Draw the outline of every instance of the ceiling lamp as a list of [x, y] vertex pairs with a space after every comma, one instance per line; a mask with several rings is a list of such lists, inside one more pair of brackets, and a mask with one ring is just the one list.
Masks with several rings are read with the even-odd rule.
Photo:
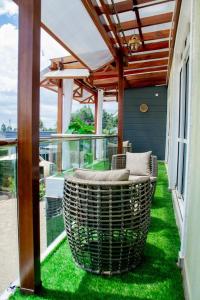
[[141, 42], [140, 38], [136, 35], [134, 34], [130, 39], [128, 42], [128, 45], [132, 52], [133, 51], [137, 51], [139, 48], [141, 44]]

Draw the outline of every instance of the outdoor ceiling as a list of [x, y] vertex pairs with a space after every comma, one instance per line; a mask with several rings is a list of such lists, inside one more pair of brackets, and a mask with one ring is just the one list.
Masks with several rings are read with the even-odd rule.
[[[102, 0], [92, 1], [95, 10], [101, 20], [102, 24], [110, 38], [111, 43], [115, 48], [119, 48], [127, 59], [127, 64], [124, 69], [125, 87], [140, 87], [156, 85], [163, 85], [167, 83], [167, 74], [169, 65], [170, 47], [170, 42], [173, 38], [172, 25], [172, 21], [175, 9], [175, 0], [126, 0], [122, 1]], [[108, 82], [112, 88], [116, 85], [118, 80], [117, 73], [107, 73], [108, 77], [104, 76], [103, 72], [99, 72], [95, 74], [96, 78], [94, 82], [95, 86], [108, 89]], [[138, 51], [130, 51], [127, 44], [133, 34], [137, 34], [142, 43]]]
[[[72, 56], [53, 60], [54, 62], [53, 70], [59, 69], [59, 62], [64, 69], [76, 68], [79, 69], [86, 68], [90, 69], [90, 77], [79, 80], [95, 94], [98, 88], [104, 89], [108, 93], [108, 97], [113, 97], [113, 91], [117, 91], [118, 87], [118, 72], [116, 64], [116, 60], [119, 53], [124, 56], [124, 70], [125, 88], [142, 87], [160, 85], [166, 85], [170, 69], [173, 51], [173, 43], [175, 36], [174, 25], [176, 21], [179, 0], [114, 0], [75, 0], [71, 1], [61, 0], [57, 1], [51, 0], [42, 0], [42, 22], [55, 36], [71, 50]], [[135, 33], [140, 38], [141, 44], [137, 51], [132, 51], [128, 45], [129, 40]]]

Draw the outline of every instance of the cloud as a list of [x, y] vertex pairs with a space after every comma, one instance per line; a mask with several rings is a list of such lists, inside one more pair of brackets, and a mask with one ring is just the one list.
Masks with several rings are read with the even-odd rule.
[[[0, 93], [0, 107], [3, 108], [0, 112], [0, 126], [3, 122], [7, 124], [10, 119], [13, 127], [16, 127], [17, 121], [17, 80], [18, 74], [17, 70], [18, 60], [18, 29], [13, 24], [10, 23], [0, 26]], [[50, 64], [50, 58], [63, 56], [68, 54], [65, 50], [45, 32], [42, 29], [41, 34], [41, 70]], [[46, 127], [53, 127], [56, 122], [56, 113], [57, 109], [56, 105], [57, 101], [57, 97], [55, 93], [46, 90], [45, 92], [41, 90], [41, 117], [45, 122]], [[2, 4], [1, 2], [0, 10], [2, 13]]]
[[1, 0], [0, 5], [0, 15], [8, 14], [10, 16], [16, 15], [18, 12], [18, 6], [11, 0]]
[[6, 93], [15, 92], [16, 94], [17, 86], [17, 62], [18, 50], [17, 52], [18, 46], [18, 31], [14, 25], [10, 24], [5, 24], [0, 27], [0, 46], [1, 44], [0, 51], [0, 93]]

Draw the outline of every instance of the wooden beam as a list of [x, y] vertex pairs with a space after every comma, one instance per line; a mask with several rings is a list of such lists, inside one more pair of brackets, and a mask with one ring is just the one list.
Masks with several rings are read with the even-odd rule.
[[171, 68], [173, 57], [175, 44], [177, 31], [179, 18], [180, 12], [182, 1], [183, 0], [176, 0], [175, 11], [174, 10], [173, 21], [173, 29], [171, 31], [171, 38], [170, 48], [169, 63], [168, 67], [167, 82], [168, 84]]
[[19, 44], [18, 87], [18, 207], [19, 261], [20, 287], [23, 292], [28, 293], [33, 293], [37, 291], [41, 285], [40, 264], [40, 233], [39, 202], [39, 110], [40, 102], [39, 98], [40, 90], [40, 33], [41, 11], [41, 5], [40, 0], [21, 0], [19, 4]]
[[142, 46], [136, 51], [132, 51], [132, 53], [138, 53], [143, 52], [156, 50], [167, 49], [169, 48], [169, 42], [167, 41], [160, 41], [158, 42], [151, 43], [145, 44], [142, 48]]
[[[172, 21], [172, 16], [174, 15], [170, 12], [171, 13], [166, 13], [158, 15], [156, 15], [148, 17], [141, 18], [141, 26], [144, 27], [155, 25], [157, 25], [170, 22]], [[138, 25], [137, 20], [130, 20], [132, 21], [121, 22], [121, 27], [123, 31], [131, 30], [133, 29], [137, 29], [138, 27]], [[107, 32], [111, 31], [110, 25], [104, 26]], [[120, 31], [120, 27], [118, 30]]]
[[163, 79], [158, 79], [150, 80], [152, 79], [146, 80], [139, 80], [133, 81], [135, 80], [129, 81], [129, 85], [130, 84], [132, 88], [139, 88], [151, 86], [162, 85], [166, 85], [166, 80], [165, 78]]
[[118, 152], [120, 155], [123, 151], [123, 126], [124, 120], [123, 116], [124, 104], [124, 85], [123, 62], [123, 58], [121, 54], [120, 54], [117, 62], [118, 74]]
[[153, 67], [149, 68], [141, 69], [132, 70], [124, 71], [124, 76], [132, 75], [137, 74], [142, 74], [151, 72], [151, 74], [154, 74], [155, 72], [162, 71], [167, 71], [167, 66], [161, 66], [159, 67]]
[[[132, 75], [140, 73], [154, 72], [161, 71], [167, 71], [167, 59], [166, 61], [166, 65], [162, 66], [154, 67], [155, 66], [148, 68], [145, 64], [145, 68], [136, 69], [132, 69], [124, 70], [124, 77], [128, 75]], [[118, 74], [117, 71], [109, 71], [111, 72], [98, 73], [94, 75], [94, 78], [95, 80], [102, 79], [105, 81], [103, 82], [109, 82], [107, 81], [111, 78], [117, 78], [114, 80], [118, 80], [117, 79]], [[96, 81], [96, 83], [100, 82], [101, 81]]]
[[141, 27], [142, 29], [142, 26], [140, 16], [139, 11], [137, 7], [138, 2], [136, 1], [138, 0], [132, 0], [132, 1], [135, 6], [134, 5], [133, 10], [135, 13], [137, 22], [139, 34], [140, 38], [143, 48], [145, 48], [143, 35], [142, 31]]
[[161, 71], [163, 72], [158, 72], [143, 74], [139, 74], [127, 76], [127, 80], [139, 80], [148, 79], [161, 78], [166, 77], [167, 73], [166, 71]]
[[[112, 5], [108, 5], [108, 8], [110, 12], [110, 14], [115, 14], [115, 10], [118, 13], [122, 13], [124, 12], [131, 11], [133, 7], [133, 5], [132, 0], [124, 0], [126, 1], [116, 2], [115, 5], [115, 9], [114, 11]], [[152, 0], [138, 0], [138, 4], [142, 4], [150, 2], [152, 2]], [[98, 14], [103, 14], [103, 10], [102, 7], [98, 7]]]
[[[143, 33], [143, 37], [144, 41], [156, 40], [160, 39], [169, 38], [170, 36], [170, 30], [168, 29], [164, 30], [162, 30], [151, 32]], [[128, 40], [133, 36], [131, 35], [127, 35], [126, 38]], [[118, 42], [113, 38], [112, 41], [114, 43]], [[123, 38], [120, 38], [122, 42], [123, 42]]]
[[109, 5], [107, 1], [108, 0], [99, 0], [102, 8], [103, 9], [103, 13], [105, 14], [111, 29], [114, 35], [117, 42], [118, 43], [121, 50], [122, 51], [124, 51], [123, 47], [122, 42], [118, 34], [118, 32], [115, 25], [114, 26], [115, 21], [113, 16], [109, 14]]
[[128, 64], [128, 66], [124, 68], [126, 69], [124, 70], [128, 70], [133, 69], [131, 70], [145, 68], [149, 67], [153, 67], [164, 66], [168, 65], [168, 59], [162, 59], [160, 60], [156, 60], [140, 62], [132, 63]]
[[99, 17], [95, 9], [91, 0], [81, 0], [87, 11], [101, 35], [110, 51], [114, 58], [117, 56], [115, 48], [114, 48], [110, 38], [105, 29], [102, 23], [101, 22]]
[[163, 58], [168, 58], [169, 54], [169, 53], [168, 49], [167, 51], [158, 52], [143, 54], [138, 54], [130, 56], [128, 59], [129, 62], [132, 62], [144, 60], [144, 61], [147, 60], [151, 60]]

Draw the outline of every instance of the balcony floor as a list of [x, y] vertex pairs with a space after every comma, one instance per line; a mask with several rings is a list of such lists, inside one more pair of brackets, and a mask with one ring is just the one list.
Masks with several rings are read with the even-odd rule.
[[163, 163], [159, 163], [159, 178], [156, 193], [151, 212], [151, 225], [144, 257], [143, 263], [131, 272], [120, 276], [108, 277], [103, 277], [87, 273], [74, 265], [69, 248], [66, 241], [62, 242], [57, 248], [45, 261], [42, 265], [42, 276], [43, 288], [40, 295], [36, 296], [22, 296], [18, 290], [11, 298], [16, 300], [23, 299], [45, 299], [96, 300], [143, 300], [147, 299], [158, 300], [180, 300], [184, 299], [183, 293], [181, 273], [176, 265], [180, 243], [172, 205], [171, 195], [168, 191], [168, 185], [165, 167]]

